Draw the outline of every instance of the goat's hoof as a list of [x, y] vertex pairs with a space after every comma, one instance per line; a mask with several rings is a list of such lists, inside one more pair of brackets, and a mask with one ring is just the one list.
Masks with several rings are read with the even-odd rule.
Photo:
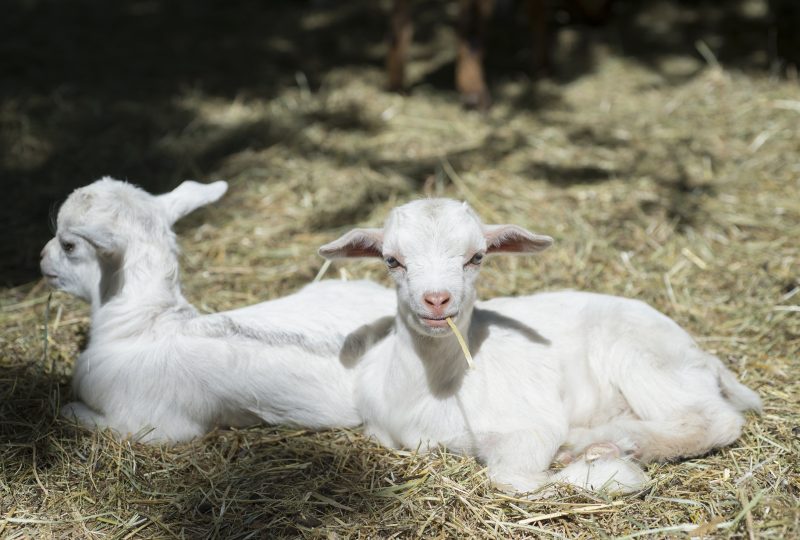
[[572, 452], [568, 450], [561, 450], [555, 455], [554, 461], [556, 464], [566, 466], [574, 462], [578, 457]]
[[621, 456], [621, 451], [619, 447], [612, 443], [609, 442], [605, 443], [595, 443], [586, 448], [584, 455], [585, 461], [592, 462], [601, 459], [617, 458]]

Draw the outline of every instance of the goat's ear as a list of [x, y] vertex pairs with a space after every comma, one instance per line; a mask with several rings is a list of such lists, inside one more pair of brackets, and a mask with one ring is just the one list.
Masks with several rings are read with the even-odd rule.
[[123, 251], [124, 247], [119, 237], [106, 227], [90, 226], [84, 226], [71, 229], [70, 232], [87, 241], [101, 257], [109, 257], [120, 254]]
[[218, 181], [208, 184], [187, 180], [170, 192], [156, 197], [165, 210], [169, 220], [172, 224], [196, 209], [219, 200], [227, 190], [228, 184], [224, 181]]
[[484, 234], [487, 245], [487, 254], [499, 253], [520, 254], [535, 253], [543, 250], [552, 245], [553, 239], [548, 236], [535, 234], [521, 227], [514, 225], [486, 225], [484, 228]]
[[382, 257], [383, 232], [382, 229], [372, 228], [367, 229], [354, 229], [334, 241], [323, 246], [319, 250], [319, 254], [327, 259], [369, 257]]

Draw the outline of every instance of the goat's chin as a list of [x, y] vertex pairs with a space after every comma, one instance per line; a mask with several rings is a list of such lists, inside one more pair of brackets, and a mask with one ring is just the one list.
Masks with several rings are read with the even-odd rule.
[[92, 299], [91, 293], [84, 288], [84, 287], [66, 282], [61, 278], [57, 277], [53, 278], [47, 277], [47, 283], [52, 290], [66, 293], [86, 302], [91, 303]]
[[435, 338], [444, 337], [452, 333], [449, 327], [427, 327], [422, 324], [418, 324], [415, 330], [420, 334], [427, 337], [433, 337]]
[[43, 277], [45, 280], [49, 288], [53, 291], [60, 291], [77, 296], [80, 296], [63, 283], [63, 281], [58, 275], [47, 273], [43, 273]]

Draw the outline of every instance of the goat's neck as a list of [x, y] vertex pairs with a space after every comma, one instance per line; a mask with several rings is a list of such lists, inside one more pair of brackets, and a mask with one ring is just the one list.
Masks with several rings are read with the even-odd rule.
[[183, 296], [180, 289], [178, 260], [174, 251], [166, 247], [155, 245], [144, 245], [128, 249], [124, 255], [107, 257], [101, 261], [101, 280], [92, 303], [93, 322], [98, 323], [112, 319], [122, 318], [136, 320], [142, 317], [152, 319], [167, 311], [180, 311], [193, 309]]
[[[400, 361], [406, 363], [411, 371], [424, 372], [430, 392], [440, 397], [450, 395], [457, 390], [468, 366], [460, 345], [454, 333], [450, 332], [443, 336], [433, 337], [422, 335], [408, 325], [401, 306], [395, 322], [398, 345], [402, 350], [397, 350]], [[465, 307], [461, 310], [456, 324], [465, 340], [469, 340], [469, 332], [472, 316], [472, 306]], [[418, 370], [421, 365], [422, 371]]]

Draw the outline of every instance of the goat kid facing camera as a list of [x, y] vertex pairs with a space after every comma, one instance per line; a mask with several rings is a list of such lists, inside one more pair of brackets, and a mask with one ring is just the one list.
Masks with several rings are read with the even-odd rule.
[[312, 284], [287, 297], [223, 313], [201, 315], [182, 297], [179, 278], [178, 247], [171, 225], [192, 211], [217, 200], [228, 190], [225, 181], [208, 184], [186, 181], [170, 193], [154, 196], [130, 184], [105, 177], [72, 193], [59, 210], [56, 235], [42, 250], [41, 271], [52, 286], [91, 302], [91, 326], [88, 346], [77, 359], [73, 377], [74, 402], [65, 405], [60, 413], [89, 427], [110, 428], [122, 435], [132, 434], [145, 442], [180, 442], [203, 434], [217, 426], [248, 426], [260, 421], [315, 428], [355, 426], [362, 422], [353, 402], [352, 377], [339, 360], [346, 335], [396, 310], [393, 292], [367, 281], [325, 281]]
[[[672, 320], [642, 302], [613, 296], [568, 291], [476, 302], [475, 284], [483, 257], [499, 254], [532, 254], [549, 247], [553, 240], [513, 225], [484, 225], [468, 205], [443, 198], [415, 201], [392, 210], [383, 229], [355, 229], [319, 250], [324, 257], [382, 257], [396, 285], [398, 305], [392, 330], [364, 354], [356, 368], [356, 403], [367, 433], [386, 446], [414, 449], [441, 446], [482, 459], [493, 483], [522, 492], [553, 493], [541, 488], [556, 481], [598, 491], [631, 492], [643, 487], [648, 478], [635, 460], [645, 462], [699, 455], [732, 442], [741, 434], [744, 410], [761, 408], [758, 396], [736, 380], [717, 358], [699, 349], [691, 337]], [[474, 369], [469, 369], [457, 340], [448, 327], [448, 317], [465, 337], [474, 358]], [[559, 470], [549, 468], [556, 459], [570, 464]]]

